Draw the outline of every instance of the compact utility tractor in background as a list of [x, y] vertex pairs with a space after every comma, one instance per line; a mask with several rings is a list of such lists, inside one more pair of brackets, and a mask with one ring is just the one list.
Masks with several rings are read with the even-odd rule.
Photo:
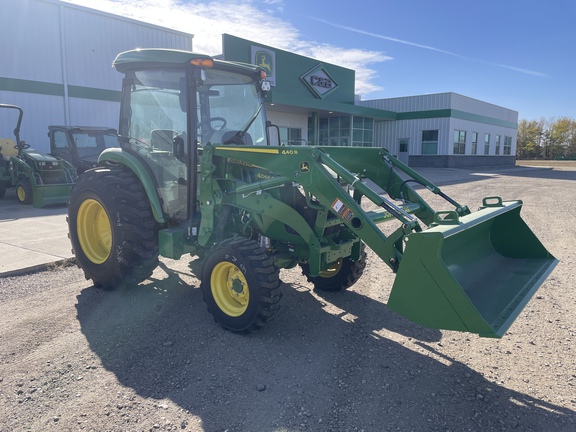
[[0, 138], [0, 198], [4, 197], [8, 187], [16, 187], [16, 196], [21, 204], [31, 204], [35, 207], [43, 207], [50, 204], [66, 204], [70, 196], [70, 190], [76, 178], [76, 171], [72, 165], [66, 161], [48, 154], [40, 153], [33, 149], [26, 143], [20, 140], [20, 129], [23, 115], [23, 111], [19, 106], [4, 104], [0, 104], [0, 109], [17, 110], [16, 126], [13, 132], [15, 140], [11, 138]]
[[[247, 331], [261, 327], [276, 315], [281, 297], [279, 270], [300, 266], [307, 279], [318, 290], [340, 291], [359, 281], [366, 264], [366, 244], [396, 275], [387, 306], [424, 327], [472, 332], [487, 337], [501, 337], [557, 263], [520, 217], [521, 201], [504, 201], [498, 197], [484, 197], [482, 208], [473, 213], [381, 148], [360, 148], [268, 145], [271, 126], [266, 120], [262, 94], [270, 88], [263, 71], [256, 66], [222, 61], [188, 52], [152, 49], [123, 52], [114, 61], [115, 68], [124, 75], [119, 128], [121, 148], [106, 149], [99, 157], [100, 166], [80, 174], [69, 202], [69, 234], [78, 263], [95, 286], [111, 289], [146, 280], [157, 266], [159, 255], [177, 260], [184, 255], [199, 257], [201, 288], [209, 311], [222, 326], [233, 331]], [[416, 182], [445, 199], [450, 210], [436, 211], [411, 187]], [[386, 236], [378, 224], [397, 222]]]
[[74, 166], [78, 174], [82, 173], [86, 170], [98, 166], [98, 158], [101, 152], [108, 148], [119, 147], [118, 136], [116, 129], [105, 127], [52, 125], [48, 127], [48, 135], [50, 142], [50, 154], [56, 157], [66, 160]]

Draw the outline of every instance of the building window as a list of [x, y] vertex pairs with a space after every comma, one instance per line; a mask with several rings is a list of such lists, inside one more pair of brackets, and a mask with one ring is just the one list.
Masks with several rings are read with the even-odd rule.
[[499, 155], [500, 153], [500, 135], [496, 135], [495, 138], [495, 155]]
[[312, 143], [314, 134], [312, 117], [308, 117], [308, 136], [311, 144], [326, 146], [350, 146], [351, 130], [351, 116], [336, 116], [334, 117], [322, 117], [318, 119], [318, 131], [319, 143]]
[[338, 117], [330, 117], [329, 122], [329, 145], [334, 146], [348, 146], [350, 142], [350, 116], [342, 116]]
[[373, 147], [373, 134], [374, 122], [372, 118], [360, 117], [354, 116], [352, 124], [353, 125], [352, 132], [352, 146], [358, 146]]
[[512, 139], [512, 137], [506, 136], [504, 139], [504, 143], [503, 154], [506, 155], [511, 155]]
[[400, 138], [399, 141], [399, 153], [408, 153], [409, 143], [409, 139], [407, 138]]
[[471, 153], [472, 155], [476, 155], [477, 153], [478, 137], [478, 133], [476, 132], [472, 132], [472, 138]]
[[327, 118], [319, 118], [318, 124], [319, 128], [318, 132], [319, 140], [318, 145], [326, 146], [329, 145], [329, 119]]
[[490, 134], [485, 133], [484, 142], [485, 143], [484, 148], [484, 155], [489, 155], [490, 147]]
[[465, 154], [466, 138], [466, 131], [462, 131], [456, 130], [454, 132], [454, 145], [453, 154]]
[[438, 154], [438, 130], [427, 130], [422, 132], [422, 155], [429, 154]]
[[280, 133], [280, 138], [281, 144], [286, 145], [300, 145], [304, 144], [304, 140], [302, 138], [302, 130], [298, 128], [279, 127]]

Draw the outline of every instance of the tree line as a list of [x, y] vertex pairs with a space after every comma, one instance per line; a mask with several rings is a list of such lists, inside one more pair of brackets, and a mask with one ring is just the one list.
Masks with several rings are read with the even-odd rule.
[[524, 119], [520, 120], [518, 127], [517, 146], [517, 159], [576, 159], [576, 120], [565, 117], [555, 119], [526, 120]]

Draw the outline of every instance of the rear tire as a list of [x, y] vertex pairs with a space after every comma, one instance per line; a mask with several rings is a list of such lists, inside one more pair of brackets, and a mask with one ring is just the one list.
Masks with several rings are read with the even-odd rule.
[[26, 205], [31, 204], [33, 200], [33, 196], [32, 187], [30, 181], [26, 179], [18, 181], [16, 188], [16, 195], [18, 200], [21, 204]]
[[330, 268], [324, 271], [318, 276], [310, 276], [308, 264], [301, 264], [302, 274], [307, 277], [308, 282], [312, 283], [317, 290], [335, 292], [346, 289], [354, 285], [361, 277], [366, 266], [366, 261], [367, 255], [365, 251], [365, 244], [361, 242], [361, 249], [360, 258], [353, 262], [349, 257], [341, 258], [331, 265]]
[[94, 286], [105, 289], [113, 289], [124, 286], [137, 284], [149, 277], [158, 264], [159, 247], [158, 242], [158, 224], [155, 220], [145, 191], [139, 180], [131, 170], [120, 168], [97, 168], [86, 172], [79, 176], [71, 194], [68, 213], [69, 234], [75, 256], [87, 279], [92, 279]]
[[254, 240], [236, 239], [214, 247], [207, 255], [202, 270], [201, 287], [208, 310], [217, 322], [227, 329], [236, 332], [248, 332], [260, 328], [268, 322], [272, 320], [279, 310], [279, 301], [281, 297], [279, 271], [272, 258]]

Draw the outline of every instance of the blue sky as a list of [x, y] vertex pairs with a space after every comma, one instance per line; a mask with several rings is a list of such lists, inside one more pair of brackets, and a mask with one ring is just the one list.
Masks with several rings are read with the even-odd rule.
[[172, 28], [194, 34], [193, 45], [195, 51], [218, 55], [221, 51], [221, 34], [226, 33], [356, 70], [356, 93], [361, 95], [363, 100], [446, 92], [454, 92], [519, 111], [520, 119], [556, 118], [564, 116], [576, 118], [576, 0], [552, 0], [548, 2], [529, 0], [384, 0], [347, 1], [341, 0], [219, 0], [65, 0], [73, 3]]

